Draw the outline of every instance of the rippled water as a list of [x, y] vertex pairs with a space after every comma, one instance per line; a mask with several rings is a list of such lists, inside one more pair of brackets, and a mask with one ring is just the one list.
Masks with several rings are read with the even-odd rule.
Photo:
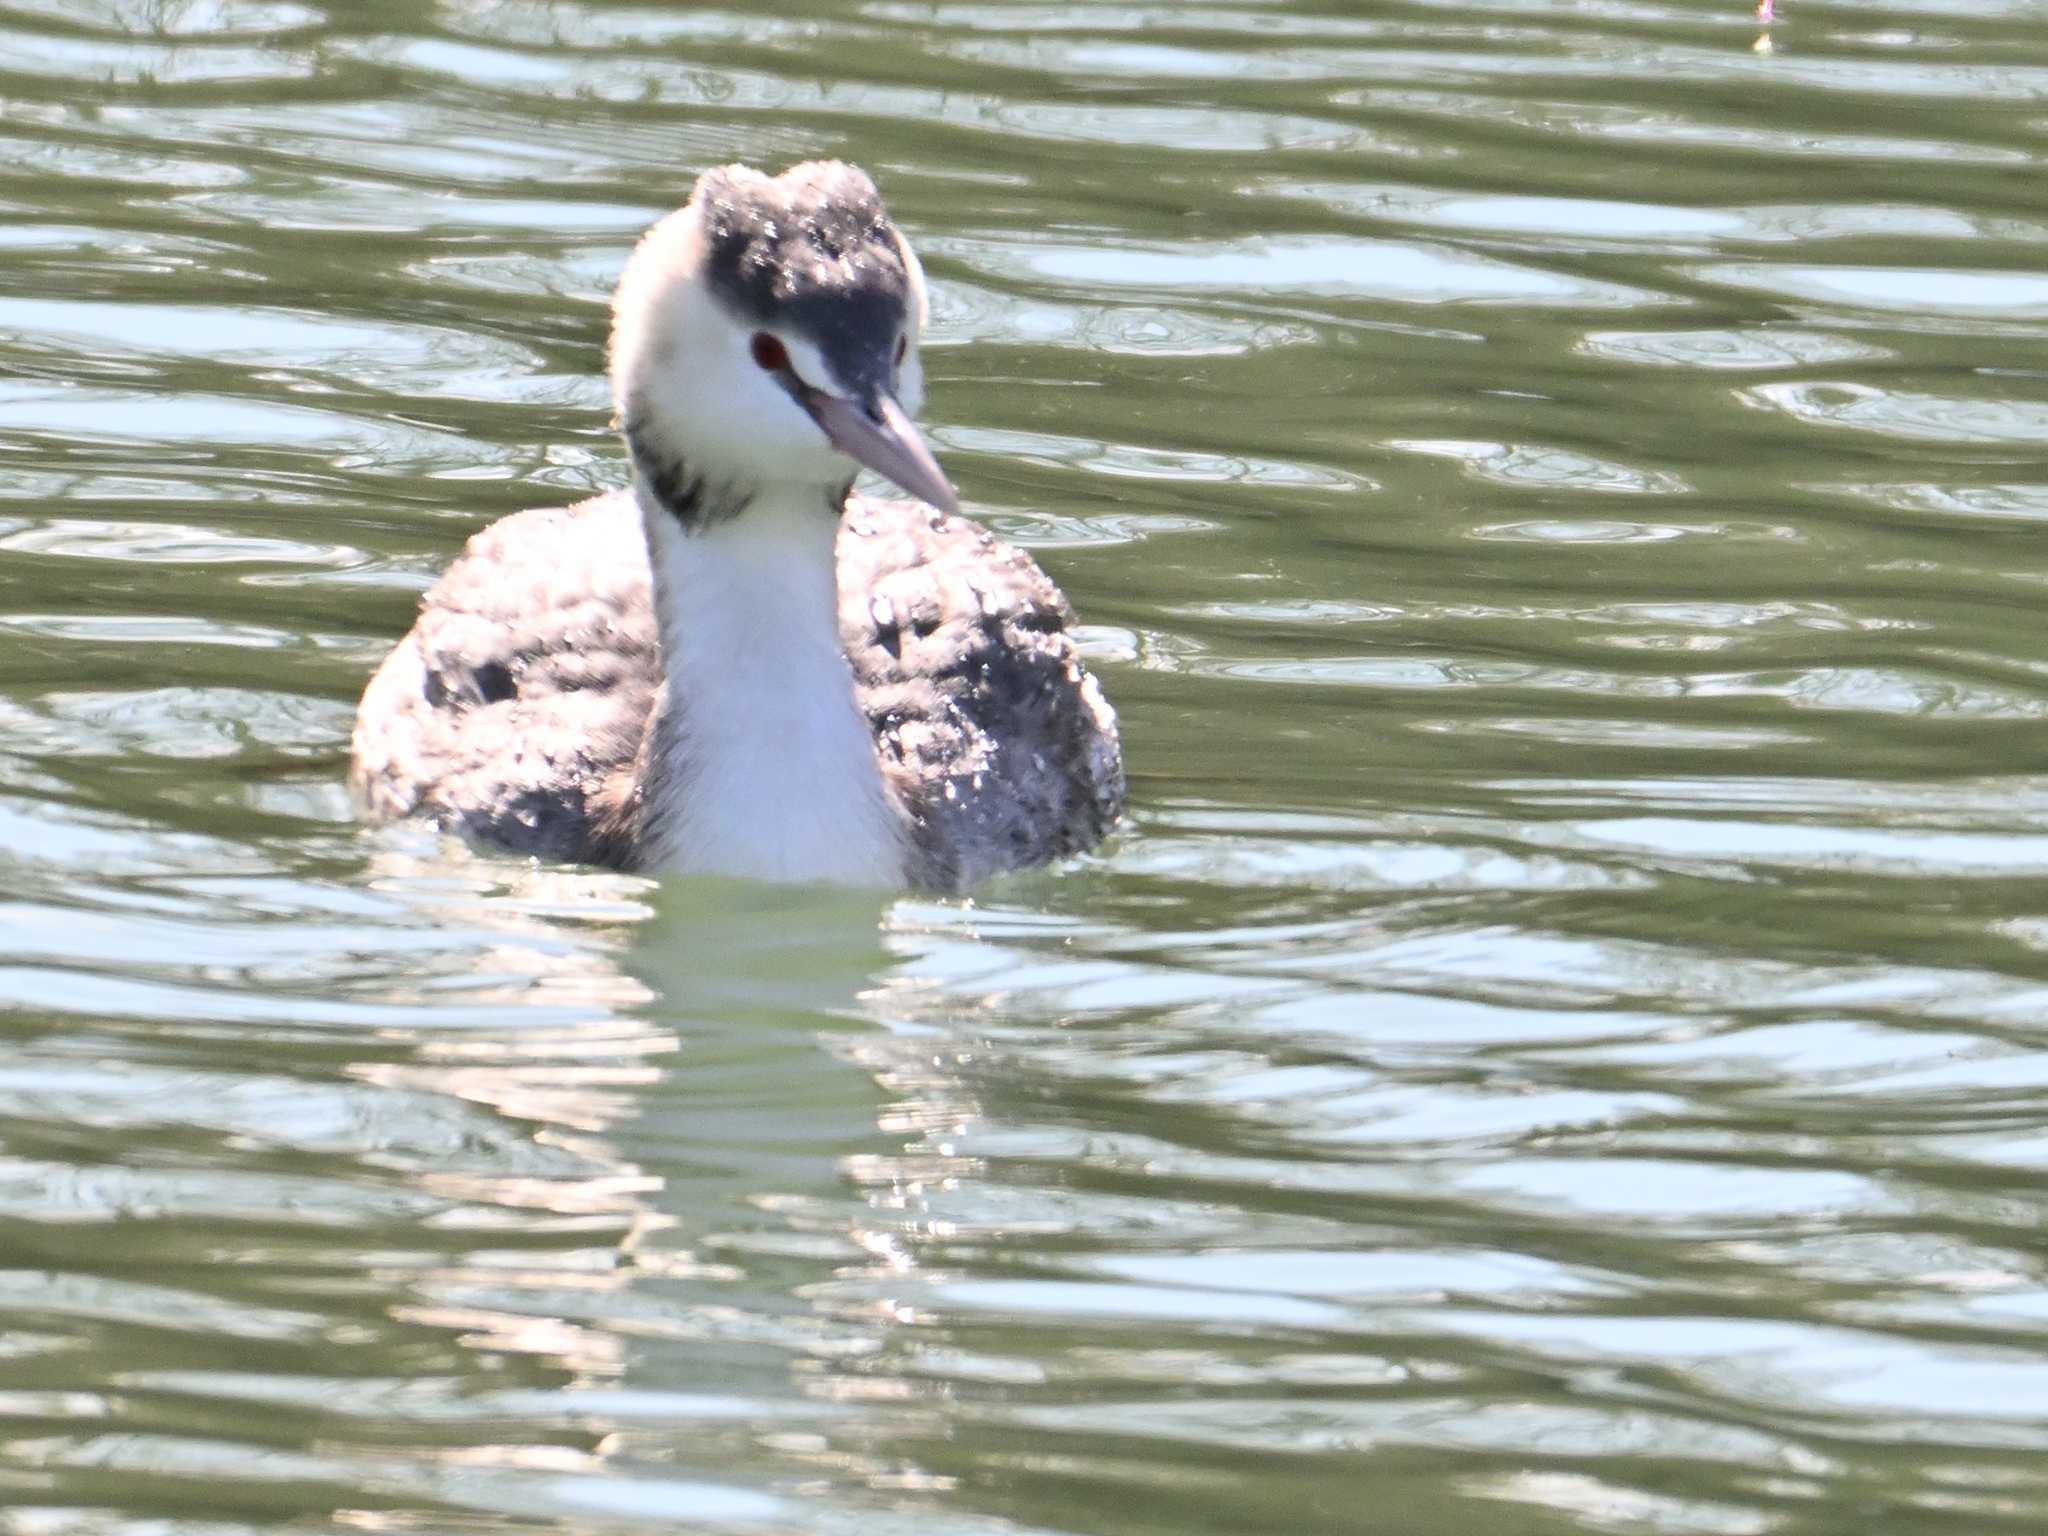
[[[1788, 1], [1768, 29], [1735, 3], [782, 4], [757, 7], [4, 0], [0, 35], [0, 1534], [230, 1536], [259, 1531], [1294, 1532], [2023, 1533], [2048, 1524], [2048, 636], [2047, 14], [2035, 0]], [[1134, 766], [1133, 823], [1104, 856], [941, 905], [545, 870], [353, 824], [340, 784], [354, 697], [432, 575], [485, 519], [618, 481], [599, 371], [607, 290], [633, 237], [710, 162], [855, 157], [876, 173], [936, 281], [933, 433], [976, 514], [1036, 549], [1081, 609]]]

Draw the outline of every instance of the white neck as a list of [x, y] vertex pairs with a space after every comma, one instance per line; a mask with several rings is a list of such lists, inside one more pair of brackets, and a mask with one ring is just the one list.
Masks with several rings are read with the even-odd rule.
[[836, 525], [822, 488], [765, 486], [742, 513], [695, 533], [685, 533], [667, 511], [642, 501], [669, 696], [648, 767], [648, 864], [656, 869], [786, 880], [820, 880], [867, 886], [900, 886], [905, 878], [906, 834], [900, 814], [884, 788], [871, 728], [856, 705], [853, 678], [837, 632]]

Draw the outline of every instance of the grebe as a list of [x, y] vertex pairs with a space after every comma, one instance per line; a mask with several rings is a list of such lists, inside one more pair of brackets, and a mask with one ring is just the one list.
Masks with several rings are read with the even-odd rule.
[[[609, 372], [632, 485], [572, 506], [515, 513], [479, 532], [424, 599], [417, 622], [368, 683], [354, 729], [351, 785], [373, 819], [417, 816], [513, 852], [627, 868], [944, 891], [1093, 847], [1122, 813], [1124, 780], [1114, 713], [1079, 658], [1066, 599], [1028, 556], [957, 516], [957, 498], [909, 419], [924, 393], [917, 343], [928, 313], [923, 270], [863, 171], [839, 162], [806, 162], [774, 178], [738, 165], [707, 171], [684, 207], [652, 226], [627, 262], [614, 302]], [[926, 504], [853, 496], [850, 484], [863, 464]]]

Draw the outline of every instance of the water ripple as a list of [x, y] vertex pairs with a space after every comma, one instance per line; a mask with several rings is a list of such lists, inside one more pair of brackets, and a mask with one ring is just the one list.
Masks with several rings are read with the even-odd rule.
[[946, 254], [1014, 280], [1047, 279], [1086, 288], [1287, 294], [1431, 304], [1451, 303], [1636, 309], [1657, 299], [1647, 291], [1504, 262], [1449, 247], [1390, 241], [1302, 237], [1261, 237], [1228, 244], [1176, 243], [1169, 247], [1019, 243], [998, 247], [982, 242], [949, 241]]
[[2048, 402], [1941, 395], [1896, 390], [1855, 382], [1816, 381], [1759, 385], [1737, 394], [1744, 403], [1784, 414], [1806, 424], [1882, 437], [1903, 452], [1911, 445], [1929, 443], [1999, 447], [2037, 446], [2048, 441]]
[[1965, 318], [2048, 319], [2048, 275], [2009, 272], [1778, 264], [1718, 264], [1696, 267], [1693, 274], [1705, 281], [1761, 290], [1785, 297], [1830, 305], [1915, 313], [1936, 313]]
[[1693, 370], [1764, 371], [1854, 361], [1878, 361], [1890, 355], [1884, 349], [1867, 342], [1811, 331], [1774, 328], [1767, 330], [1602, 331], [1588, 333], [1578, 345], [1588, 355], [1626, 363]]
[[1668, 472], [1637, 469], [1559, 448], [1539, 445], [1441, 440], [1392, 440], [1387, 446], [1404, 451], [1459, 461], [1467, 474], [1496, 484], [1598, 494], [1681, 495], [1692, 489], [1682, 478]]

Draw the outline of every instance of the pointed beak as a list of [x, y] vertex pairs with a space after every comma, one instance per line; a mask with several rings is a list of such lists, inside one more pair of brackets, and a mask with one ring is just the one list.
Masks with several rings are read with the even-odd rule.
[[891, 396], [878, 393], [872, 407], [813, 389], [800, 398], [835, 448], [894, 483], [905, 492], [947, 513], [958, 512], [958, 498], [913, 424]]

